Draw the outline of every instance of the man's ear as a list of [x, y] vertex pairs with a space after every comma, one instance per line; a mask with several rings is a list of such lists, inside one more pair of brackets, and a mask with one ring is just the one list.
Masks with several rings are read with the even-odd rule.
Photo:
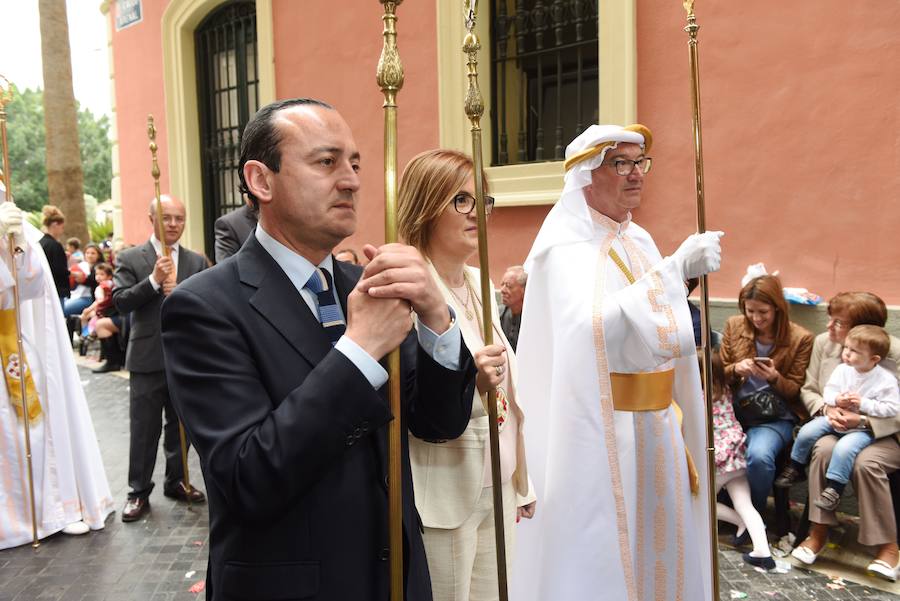
[[264, 163], [254, 160], [248, 160], [243, 167], [243, 174], [248, 189], [259, 202], [264, 203], [270, 202], [272, 198], [273, 173]]

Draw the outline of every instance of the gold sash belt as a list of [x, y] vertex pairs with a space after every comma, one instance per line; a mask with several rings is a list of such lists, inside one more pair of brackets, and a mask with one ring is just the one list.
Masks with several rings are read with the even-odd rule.
[[[673, 401], [674, 369], [664, 371], [644, 373], [610, 373], [614, 409], [618, 411], [629, 411], [634, 412], [663, 410], [673, 405], [680, 425], [683, 420], [683, 415], [679, 406]], [[689, 450], [685, 444], [686, 459], [691, 491], [695, 496], [699, 491], [699, 476]]]
[[666, 371], [645, 373], [610, 373], [614, 409], [620, 411], [656, 411], [666, 409], [672, 402], [672, 393], [674, 381], [674, 368]]

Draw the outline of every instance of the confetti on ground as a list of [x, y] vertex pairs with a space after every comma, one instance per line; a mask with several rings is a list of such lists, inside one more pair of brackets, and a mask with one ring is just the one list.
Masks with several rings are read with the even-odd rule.
[[188, 590], [192, 593], [199, 593], [205, 591], [205, 580], [201, 580], [192, 585]]
[[185, 579], [189, 579], [193, 577], [196, 573], [195, 569], [190, 571], [189, 571], [184, 575]]
[[197, 540], [195, 541], [193, 541], [192, 545], [194, 546], [198, 546], [198, 547], [203, 545], [203, 541]]
[[770, 569], [770, 573], [779, 574], [784, 574], [790, 572], [793, 566], [789, 563], [784, 561], [775, 561], [776, 567], [771, 570]]
[[740, 591], [735, 590], [731, 590], [730, 593], [730, 598], [733, 599], [745, 599], [748, 597], [747, 593]]
[[835, 590], [842, 590], [846, 588], [846, 584], [842, 577], [836, 576], [830, 576], [831, 581], [825, 585], [830, 589]]

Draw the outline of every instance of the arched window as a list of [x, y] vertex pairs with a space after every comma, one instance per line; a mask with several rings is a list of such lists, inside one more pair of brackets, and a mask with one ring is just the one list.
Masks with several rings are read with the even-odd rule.
[[200, 148], [203, 173], [203, 203], [205, 244], [207, 252], [211, 256], [214, 241], [213, 226], [217, 218], [241, 206], [243, 202], [238, 186], [239, 182], [238, 167], [240, 152], [240, 139], [245, 125], [258, 109], [259, 97], [259, 79], [257, 53], [256, 7], [254, 1], [236, 1], [224, 4], [211, 13], [200, 23], [195, 32], [199, 120], [201, 141]]

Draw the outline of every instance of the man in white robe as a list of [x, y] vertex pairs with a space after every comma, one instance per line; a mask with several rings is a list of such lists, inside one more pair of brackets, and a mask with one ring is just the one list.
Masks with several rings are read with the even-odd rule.
[[[11, 317], [0, 321], [13, 330], [2, 335], [15, 337], [14, 299], [8, 233], [14, 234], [24, 253], [16, 255], [23, 339], [27, 364], [39, 407], [30, 402], [30, 438], [38, 539], [60, 531], [76, 535], [103, 528], [106, 517], [113, 511], [112, 500], [99, 449], [48, 264], [37, 242], [42, 234], [28, 224], [22, 224], [21, 213], [14, 205], [0, 201], [0, 313], [9, 313]], [[8, 378], [0, 383], [0, 550], [32, 542], [32, 524], [23, 420], [11, 398], [9, 386], [18, 385]], [[4, 361], [4, 371], [10, 371], [8, 361]]]
[[565, 186], [561, 199], [548, 214], [524, 266], [529, 275], [518, 349], [522, 408], [529, 417], [526, 437], [530, 471], [541, 509], [531, 522], [520, 524], [511, 598], [517, 601], [622, 601], [711, 600], [710, 554], [705, 442], [705, 409], [684, 280], [719, 269], [721, 232], [691, 235], [672, 256], [662, 259], [649, 233], [631, 221], [631, 210], [639, 206], [652, 138], [647, 127], [594, 126], [575, 139], [567, 148]]

